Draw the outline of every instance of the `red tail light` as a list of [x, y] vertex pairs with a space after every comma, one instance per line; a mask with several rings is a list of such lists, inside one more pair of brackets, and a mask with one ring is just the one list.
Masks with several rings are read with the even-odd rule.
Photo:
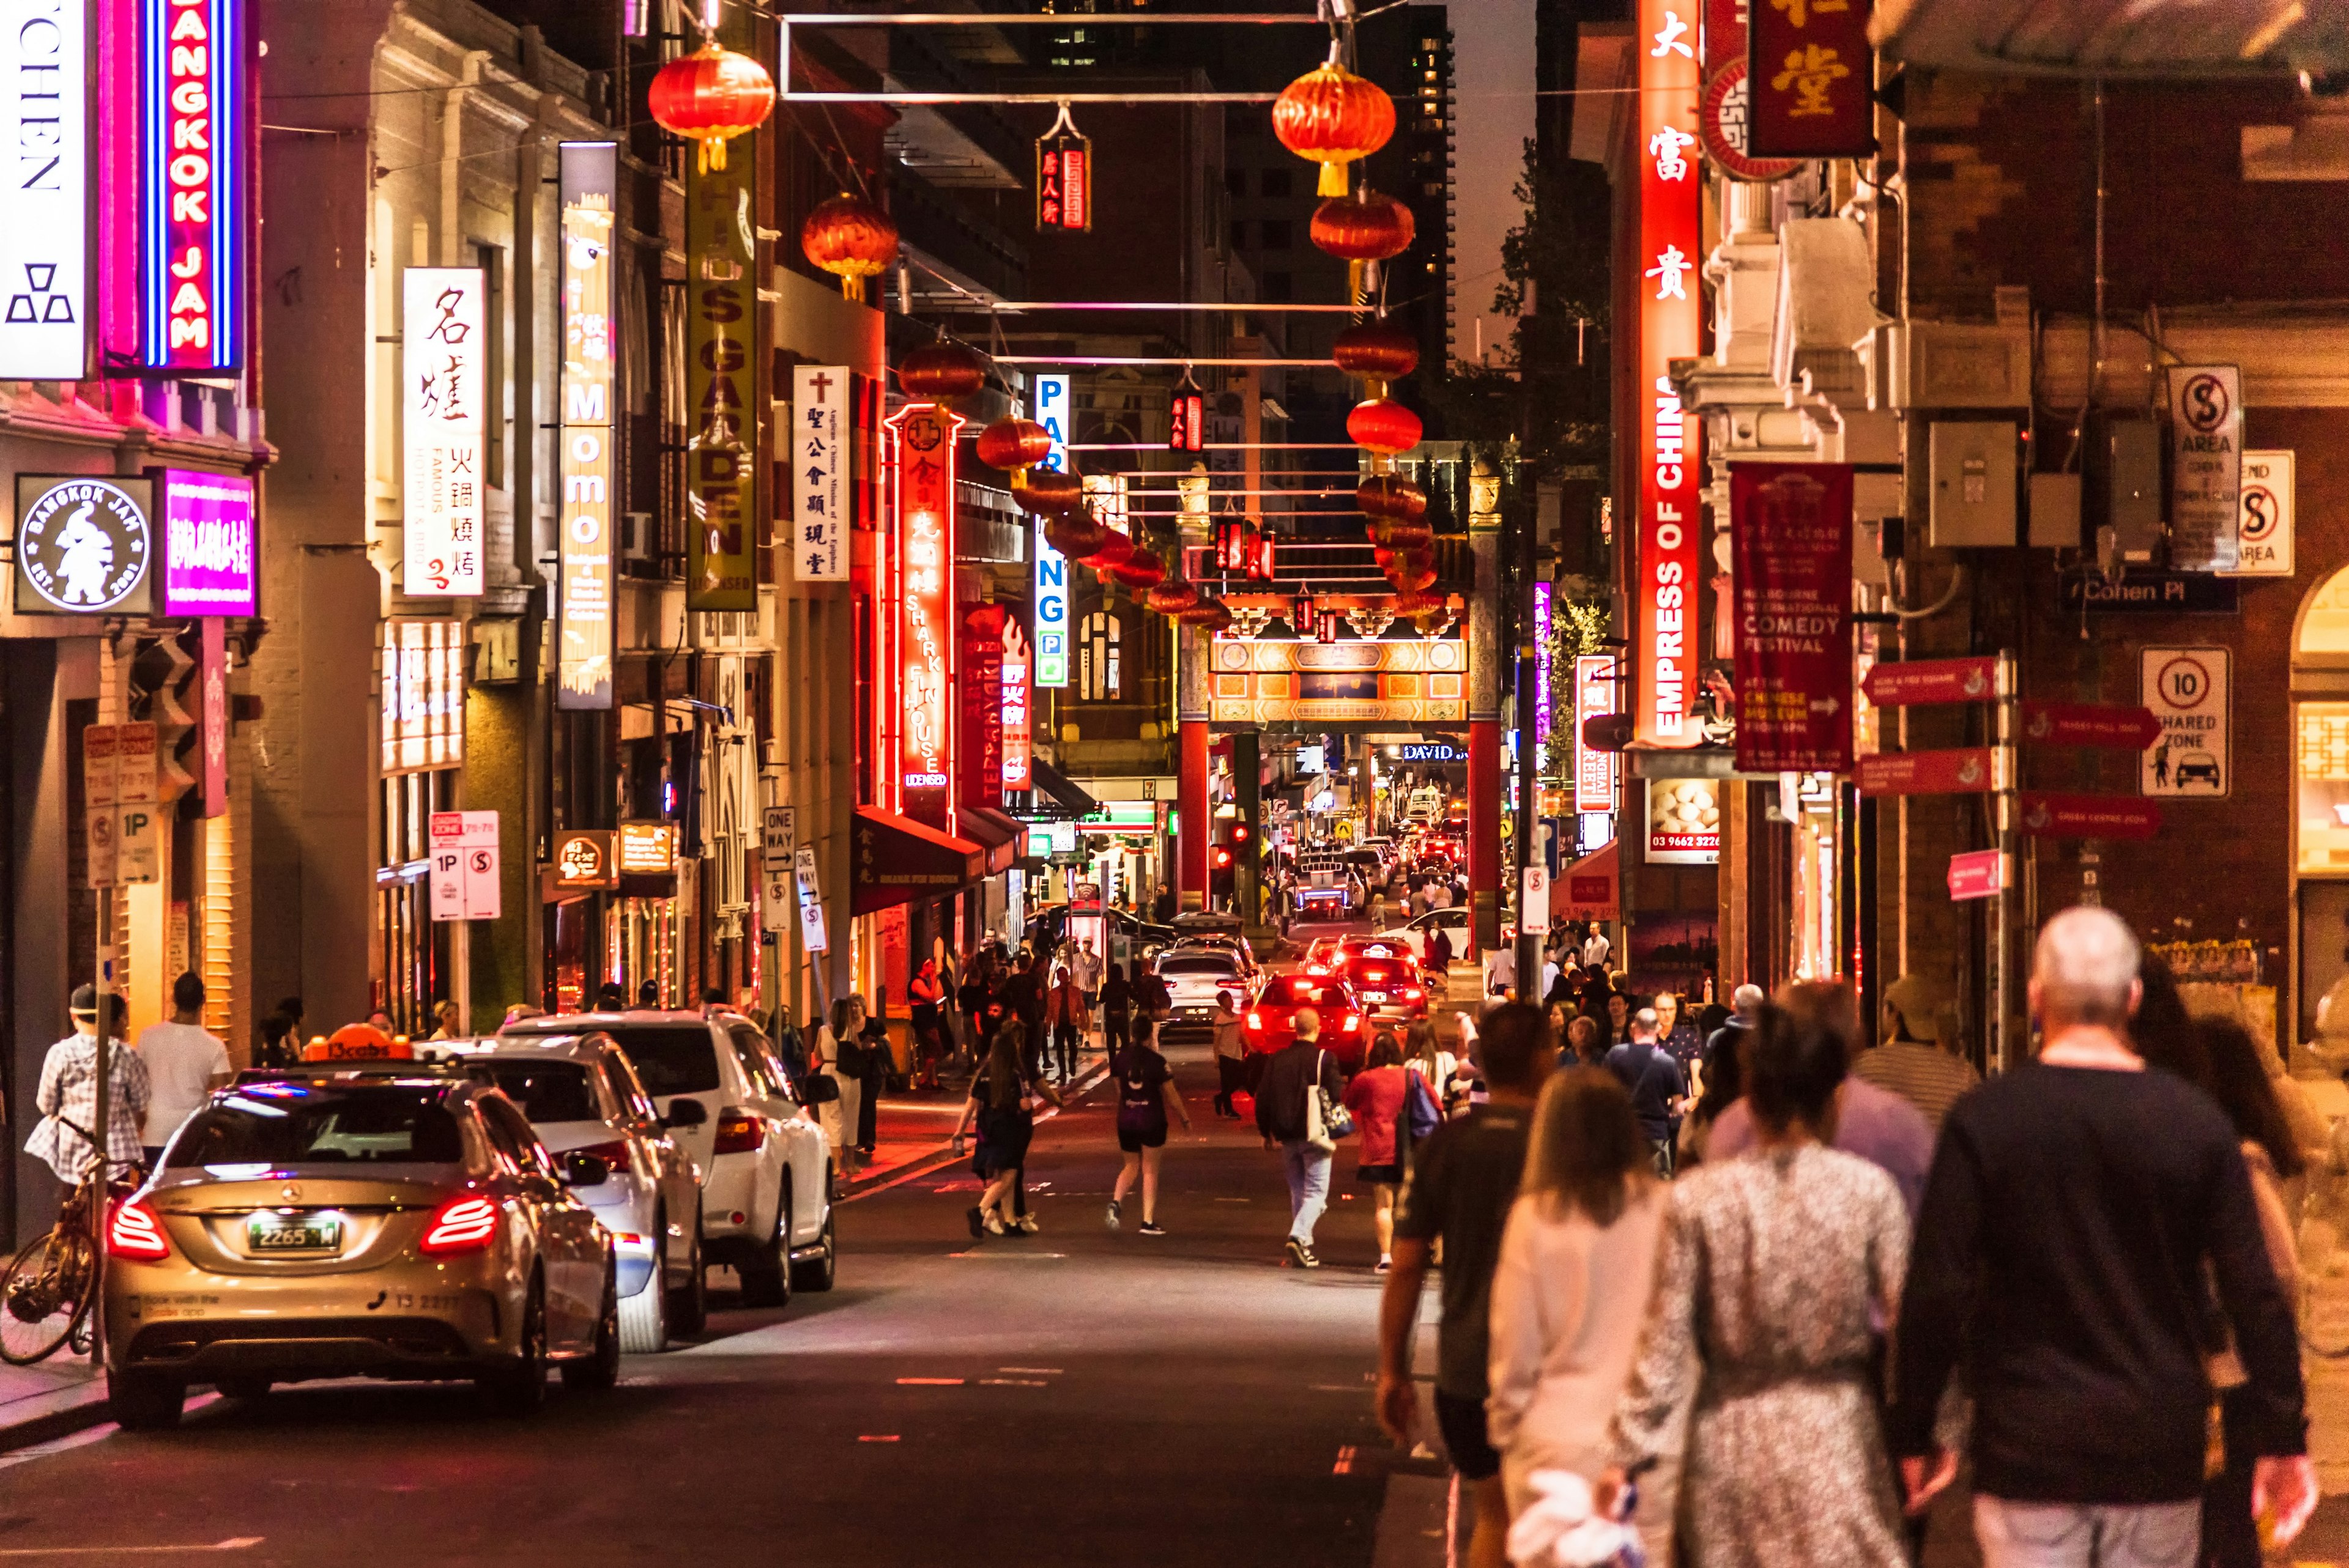
[[1404, 988], [1403, 995], [1407, 1000], [1418, 1001], [1423, 998], [1424, 995], [1423, 988], [1416, 986], [1409, 986]]
[[115, 1204], [107, 1229], [107, 1250], [109, 1256], [137, 1261], [159, 1261], [169, 1257], [171, 1251], [157, 1215], [143, 1200], [133, 1198]]
[[762, 1147], [766, 1130], [763, 1119], [756, 1115], [736, 1108], [728, 1108], [721, 1112], [718, 1124], [713, 1149], [713, 1154], [752, 1152]]
[[419, 1249], [428, 1256], [442, 1256], [488, 1249], [494, 1239], [500, 1220], [500, 1207], [490, 1198], [471, 1194], [460, 1194], [444, 1201], [429, 1218]]

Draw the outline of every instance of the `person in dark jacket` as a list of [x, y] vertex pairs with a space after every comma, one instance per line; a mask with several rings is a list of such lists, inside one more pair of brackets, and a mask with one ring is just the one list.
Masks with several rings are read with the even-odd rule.
[[1319, 1046], [1319, 1020], [1315, 1008], [1299, 1008], [1293, 1017], [1294, 1042], [1268, 1059], [1255, 1098], [1255, 1119], [1267, 1149], [1280, 1148], [1291, 1201], [1292, 1220], [1284, 1259], [1288, 1265], [1309, 1269], [1320, 1266], [1312, 1248], [1315, 1227], [1327, 1204], [1333, 1150], [1308, 1141], [1309, 1127], [1309, 1094], [1318, 1086], [1335, 1104], [1344, 1088], [1338, 1060]]
[[1107, 976], [1101, 994], [1101, 1016], [1102, 1021], [1104, 1047], [1112, 1072], [1116, 1070], [1118, 1057], [1126, 1040], [1133, 1008], [1134, 995], [1126, 977], [1124, 965], [1112, 962], [1107, 967]]

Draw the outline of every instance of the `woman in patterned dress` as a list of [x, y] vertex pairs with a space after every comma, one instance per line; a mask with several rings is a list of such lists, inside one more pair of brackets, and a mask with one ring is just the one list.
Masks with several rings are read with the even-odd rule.
[[1906, 1270], [1909, 1222], [1896, 1185], [1874, 1164], [1827, 1147], [1853, 1031], [1853, 1004], [1841, 986], [1797, 985], [1761, 1011], [1746, 1078], [1760, 1143], [1748, 1156], [1701, 1168], [1672, 1188], [1657, 1285], [1637, 1363], [1614, 1416], [1614, 1466], [1599, 1492], [1610, 1501], [1625, 1475], [1667, 1458], [1687, 1430], [1680, 1485], [1680, 1537], [1695, 1568], [1900, 1568], [1906, 1560], [1871, 1377], [1878, 1325], [1890, 1321]]

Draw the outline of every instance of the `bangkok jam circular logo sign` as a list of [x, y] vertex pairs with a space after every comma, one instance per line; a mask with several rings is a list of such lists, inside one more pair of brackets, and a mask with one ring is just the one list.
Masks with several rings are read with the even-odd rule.
[[149, 491], [147, 481], [120, 482], [93, 477], [38, 480], [20, 488], [20, 521], [15, 544], [18, 579], [38, 603], [19, 602], [20, 609], [85, 614], [103, 613], [122, 608], [146, 586], [151, 553], [149, 509], [132, 490]]

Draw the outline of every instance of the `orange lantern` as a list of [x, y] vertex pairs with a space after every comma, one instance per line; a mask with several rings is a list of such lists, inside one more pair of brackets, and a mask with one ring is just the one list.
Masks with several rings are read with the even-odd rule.
[[1433, 531], [1423, 521], [1409, 521], [1398, 519], [1376, 519], [1370, 525], [1370, 535], [1375, 546], [1392, 551], [1432, 550], [1434, 537]]
[[1383, 318], [1353, 325], [1342, 330], [1334, 342], [1332, 358], [1340, 370], [1365, 378], [1369, 397], [1384, 397], [1387, 383], [1411, 374], [1420, 362], [1420, 346], [1416, 337], [1398, 323]]
[[1396, 128], [1393, 100], [1379, 86], [1349, 71], [1339, 63], [1339, 45], [1333, 40], [1329, 59], [1320, 67], [1290, 83], [1275, 102], [1271, 116], [1275, 135], [1289, 151], [1322, 166], [1318, 189], [1323, 196], [1343, 195], [1348, 188], [1347, 165], [1383, 148]]
[[1372, 475], [1357, 486], [1356, 498], [1360, 508], [1371, 518], [1398, 522], [1416, 522], [1423, 518], [1428, 505], [1425, 492], [1414, 482], [1392, 474]]
[[1436, 580], [1437, 574], [1432, 563], [1424, 557], [1414, 552], [1398, 556], [1393, 566], [1387, 573], [1388, 580], [1400, 590], [1408, 593], [1419, 593], [1432, 587]]
[[994, 421], [983, 428], [976, 441], [976, 452], [980, 460], [994, 469], [1011, 472], [1017, 484], [1020, 473], [1050, 455], [1051, 438], [1042, 426], [1028, 419], [1007, 418]]
[[1221, 600], [1202, 600], [1191, 607], [1177, 614], [1174, 618], [1180, 624], [1205, 626], [1213, 631], [1227, 630], [1234, 619], [1229, 609]]
[[1017, 492], [1020, 504], [1030, 511], [1062, 518], [1081, 506], [1083, 497], [1081, 480], [1075, 475], [1054, 469], [1040, 469], [1030, 472], [1025, 485]]
[[699, 50], [671, 61], [654, 77], [647, 93], [651, 117], [667, 132], [697, 141], [699, 172], [726, 168], [726, 141], [764, 124], [777, 98], [773, 81], [764, 67], [751, 57], [724, 48], [713, 40]]
[[898, 366], [899, 384], [908, 397], [940, 401], [970, 396], [986, 386], [987, 364], [978, 352], [960, 343], [944, 339], [915, 348], [905, 356]]
[[[1045, 527], [1046, 541], [1053, 550], [1069, 558], [1081, 561], [1102, 548], [1107, 535], [1112, 531], [1086, 515], [1078, 513], [1050, 517]], [[1030, 475], [1030, 484], [1052, 474], [1050, 469]]]
[[1402, 405], [1388, 398], [1375, 397], [1358, 404], [1348, 415], [1347, 429], [1350, 439], [1375, 453], [1391, 456], [1406, 451], [1420, 443], [1424, 428], [1419, 417]]
[[1179, 580], [1170, 580], [1150, 589], [1143, 601], [1145, 607], [1152, 612], [1175, 617], [1197, 606], [1200, 602], [1199, 591], [1194, 583]]
[[1367, 264], [1388, 261], [1408, 249], [1415, 236], [1415, 219], [1410, 208], [1392, 197], [1367, 191], [1358, 200], [1342, 196], [1321, 201], [1311, 219], [1309, 232], [1315, 246], [1349, 263], [1349, 299], [1361, 300], [1364, 292]]
[[817, 204], [803, 222], [801, 238], [803, 253], [813, 266], [841, 277], [843, 296], [863, 301], [864, 279], [884, 272], [898, 255], [898, 232], [893, 221], [877, 206], [846, 193]]

